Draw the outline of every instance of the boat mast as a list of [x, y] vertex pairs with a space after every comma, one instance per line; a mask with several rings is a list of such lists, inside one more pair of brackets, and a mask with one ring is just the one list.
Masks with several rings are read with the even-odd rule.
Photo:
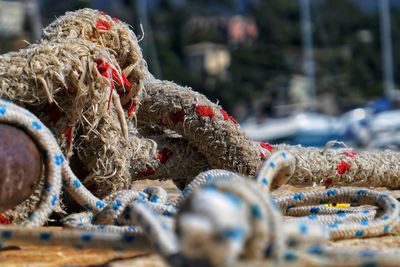
[[381, 45], [382, 61], [384, 77], [384, 93], [386, 97], [390, 99], [394, 97], [395, 89], [394, 77], [393, 70], [393, 63], [391, 31], [390, 13], [389, 6], [389, 0], [378, 0], [380, 8], [380, 21], [381, 41]]
[[312, 30], [312, 26], [310, 12], [310, 0], [300, 0], [300, 6], [301, 24], [302, 32], [303, 54], [303, 69], [308, 79], [309, 85], [309, 94], [311, 101], [315, 102], [316, 95], [315, 74], [315, 66], [313, 53]]

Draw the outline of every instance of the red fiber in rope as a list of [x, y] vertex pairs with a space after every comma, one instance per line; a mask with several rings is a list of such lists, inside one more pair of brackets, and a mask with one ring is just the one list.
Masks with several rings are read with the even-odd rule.
[[[115, 22], [117, 23], [122, 22], [117, 18], [112, 17], [111, 19]], [[109, 15], [103, 11], [98, 12], [101, 14], [99, 15], [107, 16], [105, 15]]]
[[127, 108], [127, 113], [129, 118], [132, 118], [136, 111], [136, 100], [134, 99], [133, 98], [130, 102], [128, 107]]
[[185, 114], [186, 113], [182, 110], [172, 113], [170, 113], [170, 116], [169, 116], [172, 122], [176, 124], [176, 123], [183, 122], [184, 120]]
[[96, 28], [100, 30], [109, 30], [111, 28], [111, 24], [108, 22], [101, 19], [98, 19], [96, 24]]
[[347, 171], [350, 170], [351, 166], [350, 164], [343, 160], [341, 160], [339, 164], [338, 164], [336, 169], [339, 174], [343, 174]]
[[11, 222], [9, 218], [5, 215], [2, 213], [0, 213], [0, 224], [11, 224]]
[[152, 167], [148, 167], [146, 170], [139, 173], [138, 174], [137, 176], [141, 178], [155, 174], [155, 169]]
[[353, 158], [357, 155], [357, 152], [355, 151], [345, 151], [342, 153], [348, 157]]
[[68, 145], [71, 145], [73, 140], [73, 131], [72, 127], [66, 127], [63, 132], [63, 134], [66, 140]]
[[238, 122], [223, 109], [221, 107], [220, 111], [223, 116], [224, 120], [228, 120], [234, 123], [234, 124], [238, 124]]
[[269, 151], [270, 152], [271, 152], [275, 149], [274, 146], [270, 145], [271, 144], [261, 142], [259, 145], [263, 148]]
[[[112, 97], [113, 89], [115, 88], [114, 81], [119, 85], [122, 86], [131, 87], [131, 83], [129, 81], [123, 73], [122, 72], [120, 77], [117, 71], [107, 62], [103, 59], [99, 57], [96, 61], [98, 70], [102, 76], [108, 78], [109, 80], [111, 89], [108, 104], [108, 110], [110, 107], [110, 105]], [[111, 78], [110, 76], [111, 73]]]
[[163, 148], [159, 153], [158, 151], [157, 158], [162, 164], [164, 164], [173, 156], [173, 152], [169, 149], [167, 148]]
[[333, 184], [333, 180], [330, 178], [329, 178], [325, 180], [324, 183], [325, 186], [329, 186]]
[[215, 115], [215, 114], [212, 109], [213, 108], [211, 108], [207, 106], [199, 105], [197, 106], [196, 107], [196, 112], [199, 116], [204, 117], [202, 116], [214, 117]]

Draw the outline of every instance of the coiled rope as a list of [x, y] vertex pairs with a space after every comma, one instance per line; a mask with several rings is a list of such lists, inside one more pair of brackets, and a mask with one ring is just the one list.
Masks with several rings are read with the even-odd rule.
[[[155, 249], [173, 266], [230, 266], [242, 261], [263, 261], [267, 259], [282, 266], [397, 266], [400, 261], [400, 250], [379, 251], [370, 249], [340, 248], [329, 245], [329, 240], [378, 236], [390, 233], [399, 223], [399, 205], [396, 199], [387, 194], [359, 188], [333, 188], [329, 190], [298, 193], [273, 198], [269, 192], [287, 182], [295, 170], [295, 159], [288, 151], [275, 152], [263, 165], [255, 181], [243, 178], [232, 172], [221, 170], [213, 170], [201, 173], [185, 189], [176, 203], [168, 203], [166, 191], [160, 187], [148, 187], [142, 192], [126, 190], [115, 193], [102, 200], [91, 194], [71, 171], [50, 131], [31, 113], [9, 102], [0, 100], [0, 122], [14, 125], [23, 129], [31, 136], [43, 153], [45, 161], [46, 180], [41, 200], [28, 219], [18, 226], [0, 226], [0, 242], [4, 245], [30, 243], [46, 245], [52, 244], [79, 247], [104, 247], [116, 249], [139, 249], [143, 251]], [[62, 186], [87, 212], [67, 216], [63, 221], [66, 226], [79, 229], [59, 232], [34, 228], [44, 224], [59, 199]], [[330, 208], [324, 204], [345, 202], [357, 207], [345, 209]]]

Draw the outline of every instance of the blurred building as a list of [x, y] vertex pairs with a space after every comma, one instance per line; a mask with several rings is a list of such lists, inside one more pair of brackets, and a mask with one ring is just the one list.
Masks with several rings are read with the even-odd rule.
[[25, 13], [25, 6], [23, 3], [19, 2], [0, 1], [0, 37], [9, 37], [13, 36], [22, 35], [24, 31]]
[[206, 43], [208, 42], [190, 45], [185, 48], [185, 54], [186, 60], [189, 70], [189, 72], [193, 79], [202, 79], [208, 76], [213, 77], [217, 79], [223, 79], [227, 74], [227, 70], [230, 65], [231, 59], [230, 53], [227, 46], [213, 43]]
[[257, 38], [258, 34], [258, 29], [254, 19], [250, 17], [246, 17], [238, 15], [237, 15], [230, 18], [227, 27], [228, 25], [228, 37], [230, 42], [237, 44], [248, 42], [249, 42]]
[[26, 46], [28, 42], [34, 41], [40, 38], [42, 29], [41, 17], [38, 0], [14, 1], [6, 1], [0, 0], [0, 37], [2, 42], [0, 42], [0, 52], [6, 52], [12, 50], [17, 50]]
[[220, 36], [221, 42], [233, 44], [237, 45], [246, 43], [250, 43], [258, 37], [258, 28], [254, 18], [246, 16], [240, 15], [231, 15], [229, 16], [222, 15], [218, 16], [194, 16], [190, 18], [185, 26], [185, 30], [189, 32], [201, 31], [206, 32], [212, 32]]

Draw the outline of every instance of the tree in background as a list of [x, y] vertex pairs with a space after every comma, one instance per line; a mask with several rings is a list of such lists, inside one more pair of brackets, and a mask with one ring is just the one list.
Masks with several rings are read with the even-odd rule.
[[355, 104], [359, 104], [372, 98], [381, 97], [383, 92], [380, 44], [379, 19], [376, 12], [364, 11], [352, 1], [343, 1], [325, 0], [313, 5], [312, 13], [313, 17], [315, 53], [317, 68], [317, 83], [318, 93], [324, 93], [329, 92], [334, 93], [344, 106], [350, 106]]

